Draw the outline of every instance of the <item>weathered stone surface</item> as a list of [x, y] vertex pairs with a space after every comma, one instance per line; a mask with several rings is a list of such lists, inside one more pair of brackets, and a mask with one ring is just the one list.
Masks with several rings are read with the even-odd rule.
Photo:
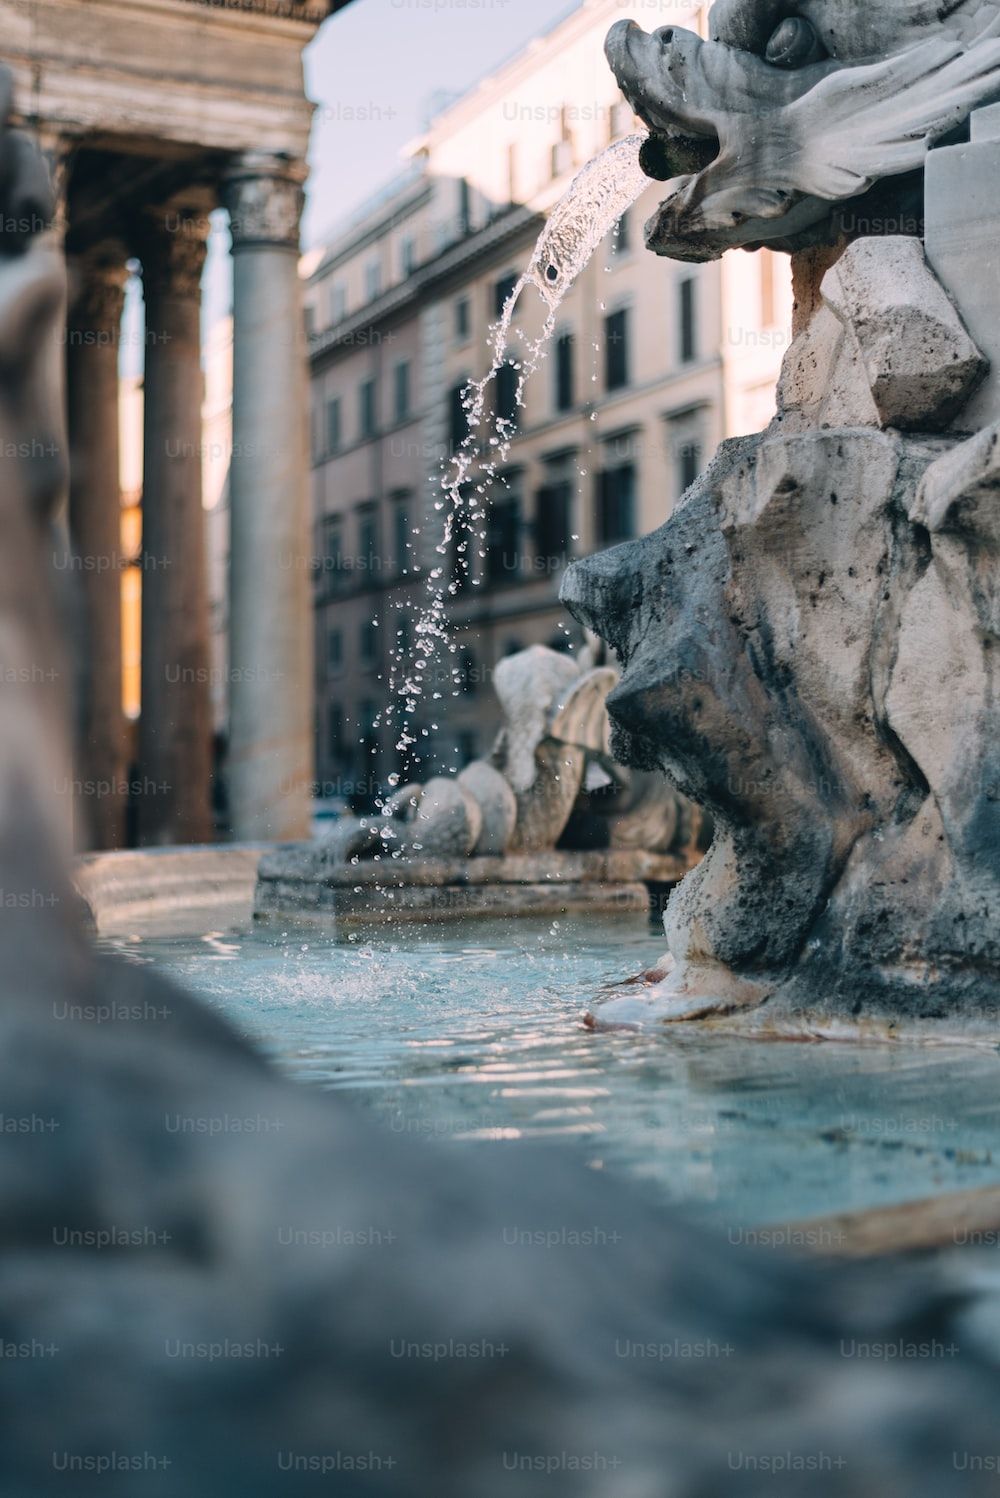
[[422, 792], [422, 786], [414, 781], [397, 788], [385, 799], [384, 808], [386, 815], [411, 819], [417, 810]]
[[876, 407], [856, 339], [828, 306], [818, 308], [806, 327], [795, 337], [784, 358], [776, 396], [778, 415], [776, 423], [784, 432], [805, 431], [821, 427], [881, 425], [880, 415]]
[[509, 844], [517, 821], [517, 802], [511, 787], [501, 774], [489, 762], [478, 760], [465, 767], [457, 777], [459, 786], [470, 794], [478, 805], [481, 815], [481, 828], [473, 852], [477, 855], [503, 855]]
[[476, 845], [482, 826], [482, 812], [474, 796], [456, 780], [445, 777], [433, 777], [424, 787], [413, 821], [409, 825], [407, 841], [409, 847], [431, 858], [441, 857], [468, 856]]
[[620, 760], [665, 770], [683, 793], [710, 812], [716, 829], [711, 850], [671, 897], [664, 923], [677, 968], [656, 989], [648, 1015], [679, 1019], [761, 1002], [768, 1021], [878, 1015], [890, 1023], [929, 1023], [947, 1014], [1000, 1027], [1000, 831], [995, 825], [1000, 735], [992, 664], [998, 619], [996, 547], [975, 535], [933, 534], [904, 520], [925, 470], [928, 492], [955, 439], [916, 439], [869, 429], [785, 433], [729, 442], [660, 532], [570, 568], [563, 597], [578, 619], [606, 634], [625, 670], [608, 703]]
[[325, 863], [341, 863], [377, 847], [380, 842], [380, 825], [377, 819], [346, 816], [337, 819], [319, 843]]
[[[266, 854], [261, 863], [255, 912], [349, 917], [364, 915], [399, 918], [482, 913], [536, 914], [573, 908], [640, 908], [646, 901], [643, 878], [659, 889], [671, 886], [700, 854], [701, 814], [683, 802], [660, 775], [640, 777], [627, 789], [628, 775], [611, 761], [606, 698], [619, 673], [538, 645], [503, 659], [496, 674], [505, 720], [489, 761], [475, 761], [457, 776], [399, 788], [385, 802], [381, 818], [346, 818], [319, 844], [297, 845]], [[495, 880], [477, 881], [474, 865], [493, 858], [509, 869], [505, 854], [549, 856], [550, 872], [536, 866], [530, 880], [539, 886], [529, 897], [522, 888], [476, 896], [466, 890], [478, 882], [525, 884], [523, 879], [500, 872]], [[564, 855], [570, 850], [631, 849], [635, 854], [601, 877], [609, 888], [597, 891], [592, 873], [580, 876], [585, 887], [573, 896]], [[678, 857], [645, 873], [646, 847]], [[347, 871], [363, 892], [360, 901], [342, 888]], [[441, 872], [442, 861], [467, 860], [448, 876]], [[438, 896], [413, 893], [423, 884], [443, 890]], [[548, 898], [541, 884], [547, 879], [562, 889]], [[615, 776], [620, 787], [613, 796], [605, 792]], [[418, 875], [421, 859], [428, 866], [426, 881]], [[587, 795], [597, 787], [606, 788], [600, 799]]]
[[823, 299], [857, 347], [880, 424], [904, 430], [935, 431], [946, 429], [985, 375], [987, 365], [942, 286], [928, 266], [920, 242], [910, 237], [857, 239], [826, 274], [822, 284]]
[[[534, 647], [501, 663], [496, 676], [508, 662], [515, 663], [496, 685], [507, 714], [507, 722], [494, 755], [515, 791], [518, 818], [509, 845], [511, 851], [531, 851], [554, 847], [564, 832], [583, 784], [584, 774], [589, 754], [607, 752], [608, 726], [605, 703], [618, 672], [602, 666], [581, 674], [575, 661], [545, 647]], [[528, 750], [534, 773], [528, 778]]]
[[942, 455], [924, 474], [910, 512], [910, 521], [923, 525], [930, 531], [979, 536], [992, 547], [1000, 546], [1000, 422], [985, 428], [972, 438]]
[[505, 721], [502, 738], [502, 771], [516, 793], [527, 793], [537, 780], [536, 751], [548, 733], [557, 704], [579, 679], [578, 666], [571, 656], [542, 646], [533, 646], [502, 659], [497, 665], [494, 675], [495, 691], [503, 709]]
[[634, 22], [620, 21], [609, 32], [605, 50], [622, 91], [654, 135], [643, 160], [676, 159], [670, 193], [647, 226], [647, 245], [658, 253], [684, 260], [715, 259], [730, 247], [765, 244], [802, 250], [835, 234], [832, 204], [862, 201], [883, 178], [899, 184], [888, 202], [897, 218], [908, 193], [907, 175], [923, 169], [928, 145], [958, 127], [978, 104], [994, 100], [1000, 87], [1000, 8], [977, 0], [860, 7], [849, 0], [805, 0], [794, 17], [784, 5], [728, 0], [711, 10], [709, 40], [676, 25], [646, 34]]
[[501, 913], [511, 915], [551, 915], [580, 910], [648, 910], [650, 888], [669, 889], [687, 873], [699, 855], [692, 841], [678, 853], [656, 853], [641, 849], [565, 850], [435, 859], [415, 854], [386, 861], [333, 866], [323, 862], [314, 845], [294, 845], [264, 856], [254, 895], [254, 915], [259, 919], [300, 919], [324, 924], [453, 918]]

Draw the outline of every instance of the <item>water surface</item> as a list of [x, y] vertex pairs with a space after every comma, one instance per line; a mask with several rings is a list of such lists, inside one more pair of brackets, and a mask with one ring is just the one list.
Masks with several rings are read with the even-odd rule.
[[131, 937], [106, 943], [138, 962], [151, 962], [202, 997], [267, 1052], [286, 1073], [311, 1085], [347, 1092], [387, 1128], [421, 1140], [452, 1139], [485, 1153], [542, 1138], [598, 1169], [630, 1176], [658, 1199], [677, 1202], [734, 1229], [1000, 1183], [1000, 1054], [991, 1051], [871, 1045], [762, 1043], [673, 1028], [669, 1034], [591, 1034], [580, 1019], [601, 987], [660, 955], [664, 943], [642, 917], [600, 917], [460, 923], [344, 937], [244, 928], [200, 937]]

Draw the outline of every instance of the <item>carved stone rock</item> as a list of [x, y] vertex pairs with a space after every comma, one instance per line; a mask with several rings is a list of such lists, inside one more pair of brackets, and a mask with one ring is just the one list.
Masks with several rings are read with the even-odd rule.
[[780, 418], [769, 433], [724, 444], [713, 463], [658, 533], [571, 567], [562, 593], [573, 614], [612, 643], [625, 670], [608, 703], [616, 755], [626, 763], [662, 768], [684, 794], [711, 813], [716, 831], [709, 854], [673, 893], [664, 922], [676, 967], [648, 996], [602, 1007], [602, 1021], [688, 1018], [760, 1005], [759, 1024], [831, 1026], [859, 1015], [888, 1026], [929, 1024], [946, 1014], [961, 1015], [963, 1025], [1000, 1027], [1000, 760], [1000, 694], [993, 667], [998, 629], [996, 439], [923, 438], [869, 428], [785, 431]]
[[482, 828], [482, 812], [473, 795], [455, 779], [435, 776], [425, 785], [413, 820], [409, 825], [407, 842], [409, 849], [429, 858], [463, 857], [469, 855], [475, 847]]
[[478, 856], [499, 856], [506, 852], [511, 842], [517, 819], [517, 801], [513, 791], [501, 773], [486, 761], [477, 760], [465, 767], [457, 777], [457, 784], [477, 802], [481, 816], [481, 827], [473, 852]]
[[821, 286], [824, 300], [857, 348], [881, 425], [907, 430], [939, 431], [947, 427], [984, 377], [987, 365], [942, 286], [929, 267], [918, 239], [890, 237], [855, 241], [827, 273]]

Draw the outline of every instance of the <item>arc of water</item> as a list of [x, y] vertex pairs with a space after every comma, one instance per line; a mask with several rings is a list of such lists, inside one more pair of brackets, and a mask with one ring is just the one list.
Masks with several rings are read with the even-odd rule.
[[[482, 379], [470, 381], [463, 393], [467, 432], [462, 444], [444, 466], [440, 482], [444, 515], [442, 537], [435, 550], [442, 563], [432, 566], [427, 578], [427, 601], [415, 626], [417, 650], [415, 662], [398, 657], [390, 663], [385, 722], [398, 718], [399, 734], [395, 748], [404, 753], [418, 742], [413, 722], [423, 691], [427, 670], [439, 649], [455, 654], [457, 648], [449, 633], [446, 605], [469, 576], [472, 545], [486, 542], [485, 524], [491, 491], [508, 456], [517, 423], [488, 413], [488, 395], [501, 368], [510, 361], [517, 375], [515, 402], [523, 408], [525, 383], [541, 362], [555, 326], [556, 310], [602, 240], [650, 184], [639, 165], [639, 152], [646, 135], [634, 134], [612, 143], [582, 168], [547, 219], [523, 275], [517, 281], [490, 333], [492, 364]], [[537, 290], [548, 310], [542, 331], [535, 339], [518, 328], [516, 332], [525, 352], [516, 361], [509, 358], [508, 350], [514, 312], [521, 294], [529, 284]], [[448, 579], [446, 573], [453, 545], [459, 576]], [[458, 668], [453, 666], [451, 676], [457, 689], [459, 682]], [[480, 434], [485, 426], [489, 434], [483, 443]], [[389, 776], [390, 785], [398, 783], [399, 776]]]

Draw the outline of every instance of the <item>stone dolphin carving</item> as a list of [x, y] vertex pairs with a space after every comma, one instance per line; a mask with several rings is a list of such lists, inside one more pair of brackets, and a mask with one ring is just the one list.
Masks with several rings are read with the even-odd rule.
[[[647, 226], [647, 245], [656, 252], [683, 260], [711, 260], [733, 246], [798, 249], [823, 236], [834, 204], [862, 196], [882, 178], [901, 178], [922, 166], [928, 147], [963, 123], [972, 109], [1000, 96], [1000, 4], [963, 0], [933, 4], [918, 0], [863, 6], [844, 0], [808, 0], [794, 16], [786, 3], [749, 4], [747, 0], [722, 0], [711, 11], [709, 41], [680, 27], [663, 27], [649, 35], [632, 21], [617, 22], [608, 35], [605, 51], [622, 91], [654, 136], [645, 159], [650, 174], [671, 181], [671, 191]], [[659, 142], [661, 160], [651, 168]]]

